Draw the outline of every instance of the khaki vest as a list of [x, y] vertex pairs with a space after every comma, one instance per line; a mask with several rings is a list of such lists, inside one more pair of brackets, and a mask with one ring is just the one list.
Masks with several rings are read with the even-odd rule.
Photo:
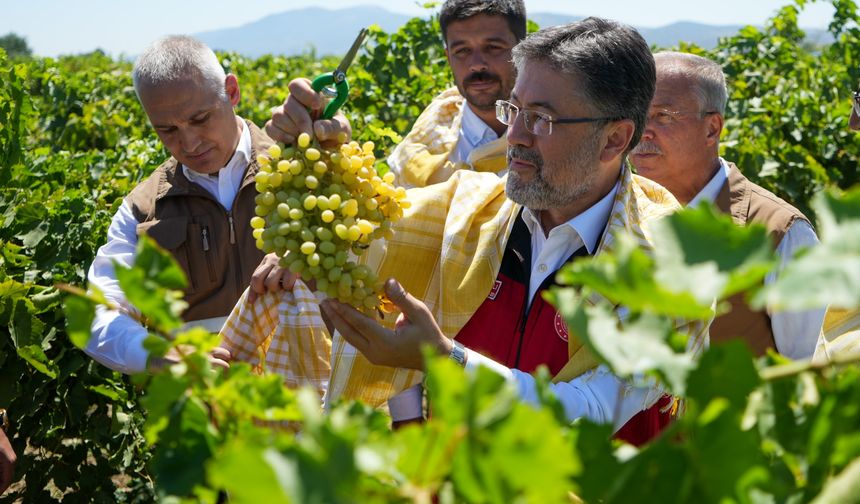
[[[733, 163], [729, 163], [729, 170], [728, 180], [717, 197], [716, 204], [720, 211], [730, 215], [735, 223], [742, 226], [754, 222], [765, 226], [776, 247], [794, 222], [799, 219], [809, 222], [807, 218], [798, 210], [772, 193], [748, 180]], [[776, 348], [769, 315], [764, 311], [755, 311], [743, 300], [743, 294], [738, 294], [727, 299], [731, 306], [731, 311], [716, 318], [710, 328], [710, 339], [711, 343], [727, 341], [739, 335], [756, 355], [763, 355], [768, 348]]]
[[258, 127], [246, 121], [252, 141], [251, 161], [245, 173], [231, 211], [226, 211], [212, 194], [186, 178], [175, 158], [171, 157], [133, 190], [126, 198], [138, 222], [137, 235], [145, 233], [170, 252], [185, 272], [189, 283], [183, 297], [190, 307], [183, 313], [183, 320], [192, 321], [228, 315], [243, 292], [248, 287], [252, 273], [265, 255], [255, 245], [250, 220], [255, 214], [255, 175], [258, 170], [256, 155], [273, 143]]

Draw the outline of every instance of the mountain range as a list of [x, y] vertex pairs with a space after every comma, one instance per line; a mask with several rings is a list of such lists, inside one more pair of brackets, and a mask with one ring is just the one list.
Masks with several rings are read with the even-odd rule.
[[[194, 35], [213, 49], [237, 52], [246, 56], [255, 58], [267, 54], [293, 55], [313, 51], [319, 56], [343, 54], [351, 44], [361, 27], [376, 24], [387, 32], [395, 31], [412, 17], [373, 6], [360, 6], [333, 10], [316, 7], [292, 10], [270, 15], [245, 25], [198, 33]], [[661, 47], [675, 46], [681, 41], [693, 43], [705, 48], [713, 48], [717, 43], [719, 38], [734, 35], [739, 31], [741, 25], [710, 25], [692, 22], [676, 22], [660, 28], [637, 27], [649, 44]], [[584, 17], [563, 14], [539, 12], [530, 14], [529, 18], [542, 27], [568, 23], [579, 20]], [[813, 29], [806, 31], [809, 39], [823, 43], [826, 32]]]

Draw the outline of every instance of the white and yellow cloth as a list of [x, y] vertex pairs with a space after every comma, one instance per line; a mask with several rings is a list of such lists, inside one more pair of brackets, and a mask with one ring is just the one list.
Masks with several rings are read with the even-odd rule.
[[[499, 270], [506, 242], [521, 207], [504, 197], [505, 179], [489, 174], [460, 170], [444, 183], [408, 191], [411, 207], [396, 225], [393, 240], [375, 242], [364, 256], [364, 262], [376, 270], [379, 278], [395, 277], [409, 292], [426, 303], [444, 333], [453, 339], [489, 294]], [[343, 398], [360, 400], [377, 407], [397, 393], [419, 382], [423, 376], [417, 371], [372, 365], [337, 333], [331, 341], [321, 319], [317, 298], [299, 281], [293, 293], [269, 294], [250, 304], [242, 297], [222, 330], [225, 345], [237, 359], [250, 360], [260, 369], [281, 374], [289, 387], [309, 382], [322, 392], [329, 377], [327, 402]], [[667, 190], [645, 179], [634, 175], [625, 167], [608, 223], [595, 254], [611, 251], [619, 234], [628, 232], [645, 251], [653, 250], [647, 224], [678, 209], [679, 205]], [[597, 361], [577, 338], [569, 338], [569, 362], [554, 378], [555, 382], [568, 381], [597, 366]], [[690, 335], [690, 351], [698, 355], [707, 345], [707, 323], [682, 323], [679, 329]], [[382, 323], [392, 326], [396, 315], [389, 314]]]
[[398, 178], [397, 183], [409, 187], [421, 187], [446, 181], [456, 170], [465, 169], [483, 172], [499, 173], [507, 167], [506, 151], [507, 145], [504, 137], [475, 148], [470, 154], [466, 162], [452, 162], [449, 158], [456, 148], [462, 123], [465, 106], [465, 100], [455, 87], [443, 92], [434, 99], [418, 118], [409, 133], [396, 147], [388, 159], [389, 165]]
[[830, 308], [826, 313], [822, 330], [813, 358], [813, 362], [823, 363], [832, 361], [835, 355], [860, 355], [860, 309], [846, 310], [839, 310]]

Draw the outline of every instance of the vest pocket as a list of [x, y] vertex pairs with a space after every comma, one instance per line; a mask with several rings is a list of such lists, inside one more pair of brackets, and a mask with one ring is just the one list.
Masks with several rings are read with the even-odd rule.
[[189, 229], [187, 217], [172, 217], [159, 220], [148, 221], [137, 225], [137, 232], [138, 236], [145, 234], [151, 238], [160, 246], [170, 252], [185, 274], [188, 285], [185, 292], [189, 294], [196, 291], [197, 287], [194, 277], [191, 273], [187, 246]]

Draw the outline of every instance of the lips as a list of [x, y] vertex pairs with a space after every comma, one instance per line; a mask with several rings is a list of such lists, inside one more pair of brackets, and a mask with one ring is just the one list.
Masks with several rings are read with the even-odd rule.
[[214, 148], [209, 148], [204, 151], [198, 154], [188, 154], [187, 157], [191, 160], [197, 161], [201, 160], [207, 156], [208, 154], [214, 150]]
[[536, 153], [517, 145], [508, 147], [508, 164], [511, 171], [526, 171], [539, 169], [542, 164], [541, 157]]

